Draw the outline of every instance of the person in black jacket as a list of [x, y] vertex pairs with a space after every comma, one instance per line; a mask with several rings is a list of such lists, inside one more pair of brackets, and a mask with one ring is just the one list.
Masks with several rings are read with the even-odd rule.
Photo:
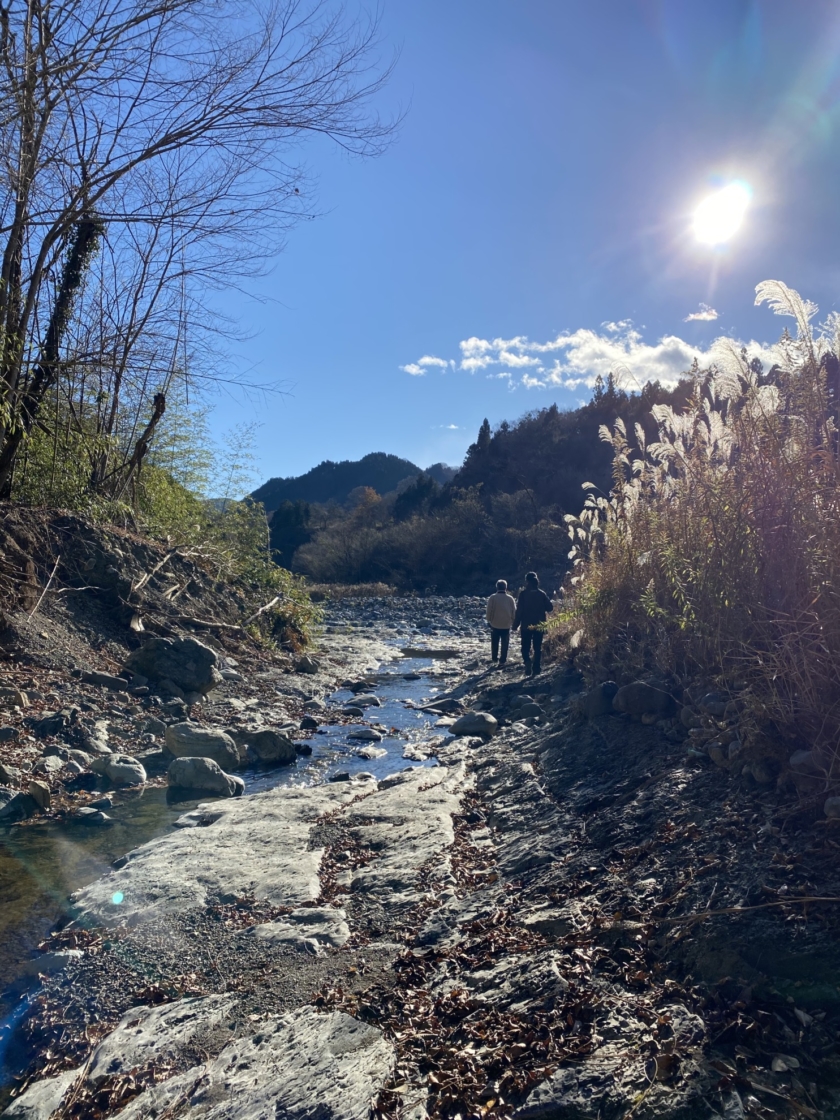
[[[513, 628], [515, 632], [521, 625], [521, 646], [526, 675], [536, 676], [541, 670], [541, 649], [544, 633], [540, 628], [553, 608], [551, 600], [539, 586], [539, 580], [536, 572], [528, 572], [525, 578], [525, 587], [519, 594]], [[533, 664], [530, 656], [533, 647]]]

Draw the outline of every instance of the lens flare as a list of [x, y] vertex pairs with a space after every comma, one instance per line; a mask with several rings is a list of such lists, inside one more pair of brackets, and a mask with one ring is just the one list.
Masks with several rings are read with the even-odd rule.
[[693, 223], [695, 236], [700, 243], [711, 245], [720, 245], [730, 240], [741, 226], [750, 203], [752, 192], [748, 184], [740, 181], [735, 181], [709, 195], [695, 210]]
[[113, 893], [111, 901], [115, 905], [120, 905], [124, 900], [124, 896], [123, 892], [118, 892]]

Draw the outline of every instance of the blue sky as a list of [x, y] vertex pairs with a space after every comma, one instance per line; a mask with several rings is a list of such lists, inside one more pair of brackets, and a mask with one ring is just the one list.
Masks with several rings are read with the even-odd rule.
[[[220, 398], [211, 421], [217, 434], [237, 423], [256, 421], [259, 477], [300, 474], [323, 459], [357, 458], [370, 451], [392, 451], [425, 466], [440, 460], [458, 464], [485, 415], [493, 424], [554, 402], [570, 407], [587, 398], [594, 374], [619, 366], [628, 380], [673, 375], [721, 334], [766, 345], [776, 340], [785, 322], [753, 304], [755, 284], [766, 278], [782, 279], [819, 304], [822, 315], [839, 308], [840, 6], [828, 0], [703, 0], [382, 0], [382, 36], [385, 49], [400, 48], [399, 62], [379, 105], [385, 112], [408, 109], [400, 133], [386, 155], [368, 162], [348, 160], [319, 142], [303, 152], [317, 179], [321, 218], [295, 229], [269, 274], [249, 284], [254, 298], [231, 294], [224, 303], [249, 337], [233, 346], [236, 362], [251, 378], [284, 383], [284, 397]], [[746, 179], [754, 194], [744, 225], [725, 249], [698, 245], [690, 227], [693, 209], [716, 184]]]

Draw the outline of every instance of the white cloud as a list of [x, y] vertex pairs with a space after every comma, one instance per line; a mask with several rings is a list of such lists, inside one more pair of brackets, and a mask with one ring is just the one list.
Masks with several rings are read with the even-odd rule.
[[691, 313], [685, 317], [684, 322], [701, 321], [716, 321], [719, 317], [719, 313], [708, 305], [704, 303], [700, 303], [700, 310], [696, 312]]
[[425, 355], [416, 362], [403, 365], [399, 367], [402, 371], [408, 373], [413, 376], [423, 376], [429, 368], [438, 368], [442, 370], [446, 370], [450, 368], [455, 368], [455, 362], [450, 360], [443, 359], [432, 355]]
[[[545, 342], [534, 342], [525, 337], [484, 339], [473, 336], [459, 343], [461, 358], [456, 367], [470, 373], [486, 369], [485, 377], [507, 382], [509, 388], [560, 388], [573, 391], [585, 387], [592, 388], [599, 376], [605, 380], [611, 373], [626, 390], [638, 390], [648, 381], [657, 381], [672, 387], [696, 360], [701, 368], [708, 368], [713, 362], [714, 343], [706, 348], [696, 346], [675, 335], [667, 335], [649, 343], [629, 320], [602, 323], [600, 330], [582, 329], [562, 333]], [[755, 340], [745, 344], [750, 358], [758, 357], [768, 367], [776, 358], [775, 347], [767, 347]], [[419, 361], [400, 368], [414, 375], [423, 373], [429, 364], [455, 367], [455, 362], [426, 356]], [[696, 317], [712, 318], [713, 310], [702, 306]]]

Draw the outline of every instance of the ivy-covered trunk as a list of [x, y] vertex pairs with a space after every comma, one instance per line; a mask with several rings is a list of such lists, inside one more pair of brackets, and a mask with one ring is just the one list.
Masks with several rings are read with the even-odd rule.
[[[21, 447], [35, 423], [40, 405], [60, 374], [60, 347], [70, 319], [74, 299], [82, 283], [84, 275], [104, 228], [103, 222], [97, 215], [86, 215], [75, 225], [38, 360], [31, 372], [20, 368], [19, 347], [7, 345], [7, 368], [4, 372], [5, 402], [8, 415], [4, 428], [0, 430], [0, 498], [10, 498], [15, 463]], [[23, 332], [21, 323], [15, 332], [19, 335]]]

